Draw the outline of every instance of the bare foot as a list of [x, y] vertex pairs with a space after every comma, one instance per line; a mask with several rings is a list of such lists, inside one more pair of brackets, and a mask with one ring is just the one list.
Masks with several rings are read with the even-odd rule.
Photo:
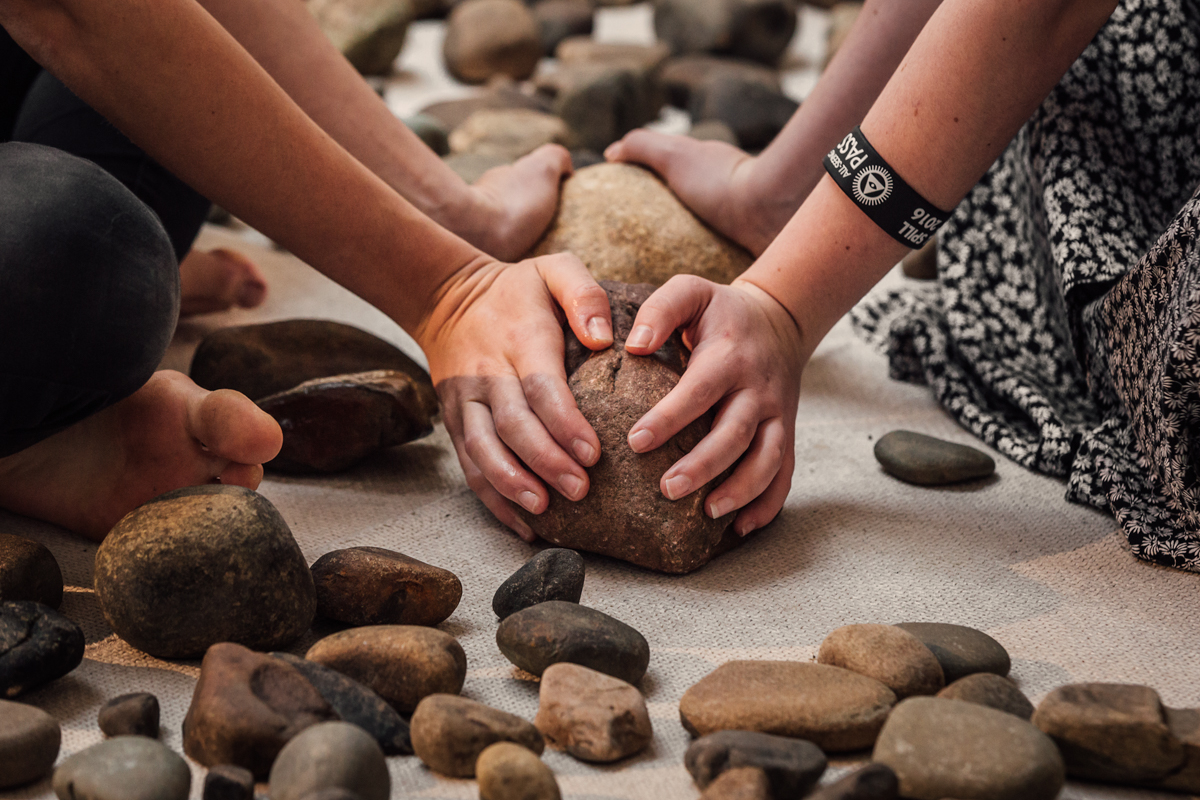
[[163, 492], [188, 486], [217, 482], [256, 489], [262, 479], [262, 463], [276, 456], [282, 444], [282, 433], [277, 423], [245, 396], [227, 389], [208, 393], [179, 372], [157, 371], [145, 386], [123, 401], [10, 457], [0, 458], [0, 507], [54, 523], [99, 541], [128, 512]]
[[221, 248], [210, 251], [191, 250], [180, 264], [181, 292], [182, 296], [180, 315], [186, 316], [227, 310], [232, 307], [251, 308], [258, 306], [265, 300], [267, 289], [266, 279], [254, 262], [236, 251]]

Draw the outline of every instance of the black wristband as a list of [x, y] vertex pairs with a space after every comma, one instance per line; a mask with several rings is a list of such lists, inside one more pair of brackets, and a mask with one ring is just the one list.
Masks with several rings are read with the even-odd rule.
[[920, 248], [945, 223], [951, 212], [940, 210], [926, 200], [906, 183], [880, 156], [864, 137], [857, 125], [825, 158], [823, 163], [827, 171], [842, 190], [874, 223], [899, 242], [910, 248]]

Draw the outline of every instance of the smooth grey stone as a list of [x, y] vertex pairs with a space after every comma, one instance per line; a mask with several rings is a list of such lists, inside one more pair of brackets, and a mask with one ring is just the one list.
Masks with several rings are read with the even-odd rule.
[[125, 735], [136, 735], [157, 738], [159, 733], [160, 708], [158, 699], [151, 693], [131, 693], [116, 697], [106, 702], [101, 708], [98, 715], [98, 724], [102, 732], [109, 737]]
[[648, 666], [650, 653], [646, 639], [632, 627], [600, 611], [565, 601], [548, 601], [516, 612], [502, 621], [497, 630], [497, 643], [502, 653], [515, 665], [538, 676], [551, 664], [565, 662], [579, 664], [634, 684], [642, 678]]
[[1003, 646], [992, 637], [974, 628], [946, 623], [922, 622], [905, 622], [895, 625], [918, 638], [934, 655], [942, 667], [946, 683], [950, 684], [967, 675], [984, 672], [1006, 677], [1011, 667], [1011, 658]]
[[0, 788], [9, 788], [33, 782], [49, 774], [58, 755], [61, 742], [61, 728], [57, 721], [46, 712], [33, 706], [0, 699]]
[[777, 797], [802, 797], [819, 780], [827, 766], [827, 759], [821, 749], [809, 741], [753, 731], [727, 730], [709, 734], [694, 741], [685, 752], [684, 764], [699, 787], [704, 789], [726, 770], [753, 766], [764, 771], [771, 786], [772, 794]]
[[288, 653], [277, 652], [271, 654], [297, 669], [333, 708], [343, 720], [359, 726], [372, 735], [387, 755], [411, 755], [413, 751], [410, 736], [409, 725], [391, 705], [370, 688], [346, 675], [323, 665]]
[[211, 767], [207, 772], [204, 783], [202, 796], [203, 800], [254, 800], [255, 780], [253, 774], [246, 768], [231, 764], [222, 764]]
[[187, 800], [190, 788], [190, 770], [184, 759], [162, 743], [142, 736], [122, 736], [101, 742], [69, 757], [54, 772], [53, 789], [60, 800]]
[[868, 764], [868, 765], [809, 795], [807, 800], [895, 800], [898, 796], [898, 780], [892, 769], [883, 764]]
[[57, 610], [61, 603], [64, 586], [61, 570], [55, 558], [48, 548], [39, 542], [6, 533], [0, 533], [0, 601], [22, 600], [38, 602]]
[[548, 548], [538, 553], [501, 584], [493, 598], [492, 607], [498, 617], [504, 619], [516, 612], [540, 603], [552, 600], [578, 603], [582, 593], [585, 576], [585, 566], [582, 558], [576, 551], [565, 548]]
[[900, 430], [890, 432], [879, 439], [874, 446], [874, 455], [886, 472], [904, 481], [919, 485], [942, 485], [980, 479], [992, 475], [995, 470], [995, 463], [991, 457], [975, 448], [942, 440], [916, 432]]
[[441, 121], [427, 114], [418, 113], [404, 118], [402, 122], [439, 156], [448, 155], [450, 151], [449, 142], [449, 131]]
[[271, 768], [269, 782], [271, 800], [297, 800], [318, 790], [334, 788], [346, 789], [366, 800], [389, 800], [391, 785], [390, 776], [384, 755], [374, 738], [357, 726], [344, 721], [330, 721], [316, 724], [304, 730], [285, 745]]
[[48, 606], [32, 601], [13, 601], [0, 604], [0, 697], [13, 698], [28, 690], [63, 676], [77, 667], [82, 661], [85, 643], [82, 631], [77, 624]]
[[982, 672], [965, 676], [947, 686], [937, 693], [938, 697], [976, 703], [1009, 713], [1029, 721], [1034, 711], [1033, 705], [1011, 679], [990, 673]]

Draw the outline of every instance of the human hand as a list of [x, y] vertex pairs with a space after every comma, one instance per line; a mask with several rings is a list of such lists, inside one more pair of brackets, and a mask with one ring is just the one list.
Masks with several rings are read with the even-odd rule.
[[494, 515], [528, 542], [536, 538], [511, 505], [514, 501], [534, 515], [543, 512], [549, 503], [549, 493], [541, 478], [570, 500], [579, 500], [589, 491], [586, 467], [597, 463], [600, 440], [578, 409], [567, 383], [564, 361], [563, 317], [583, 344], [597, 350], [612, 345], [611, 312], [606, 294], [575, 256], [560, 253], [510, 264], [480, 259], [456, 273], [439, 289], [433, 309], [417, 328], [416, 339], [428, 356], [431, 375], [443, 406], [443, 415], [468, 483]]
[[769, 522], [779, 512], [790, 488], [794, 464], [794, 437], [801, 371], [812, 351], [788, 311], [765, 291], [745, 281], [725, 287], [694, 276], [675, 276], [642, 304], [625, 347], [635, 355], [648, 355], [660, 348], [672, 331], [682, 328], [685, 343], [693, 349], [689, 363], [677, 386], [633, 426], [628, 435], [629, 446], [637, 453], [653, 450], [715, 405], [717, 411], [710, 434], [663, 474], [660, 485], [663, 494], [674, 501], [710, 481], [741, 459], [729, 477], [709, 494], [705, 511], [714, 519], [741, 508], [734, 522], [734, 531], [743, 536]]

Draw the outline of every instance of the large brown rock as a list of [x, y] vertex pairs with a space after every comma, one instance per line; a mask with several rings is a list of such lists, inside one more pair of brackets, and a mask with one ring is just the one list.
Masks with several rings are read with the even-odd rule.
[[443, 45], [443, 56], [447, 70], [455, 78], [465, 83], [482, 83], [496, 75], [506, 75], [516, 80], [524, 80], [532, 75], [542, 52], [540, 29], [535, 18], [525, 5], [517, 0], [462, 0], [448, 17]]
[[434, 694], [423, 699], [412, 716], [411, 727], [414, 751], [428, 767], [446, 776], [464, 778], [475, 777], [477, 757], [491, 745], [503, 741], [514, 742], [539, 755], [544, 749], [543, 737], [532, 723], [520, 717], [463, 697], [447, 694]]
[[568, 251], [578, 256], [597, 279], [661, 285], [676, 274], [693, 274], [720, 283], [729, 283], [753, 263], [751, 254], [705, 225], [686, 208], [663, 182], [646, 169], [627, 164], [605, 163], [581, 169], [565, 181], [557, 214], [544, 237], [530, 253], [535, 256]]
[[638, 308], [654, 289], [648, 285], [633, 286], [604, 281], [613, 311], [614, 346], [595, 354], [587, 350], [568, 332], [567, 357], [568, 382], [581, 411], [596, 431], [601, 443], [601, 458], [588, 470], [591, 487], [585, 499], [573, 503], [553, 493], [547, 510], [539, 515], [523, 514], [534, 533], [560, 546], [600, 553], [663, 572], [680, 573], [692, 571], [741, 540], [729, 528], [730, 516], [713, 520], [704, 513], [704, 501], [712, 487], [724, 479], [723, 475], [676, 501], [669, 501], [659, 490], [659, 480], [668, 468], [698, 444], [711, 428], [711, 412], [692, 422], [667, 443], [647, 453], [637, 454], [630, 449], [626, 437], [631, 427], [675, 386], [686, 365], [686, 349], [677, 333], [652, 357], [638, 357], [625, 352], [624, 345]]
[[406, 0], [306, 0], [306, 4], [327, 37], [362, 74], [383, 75], [388, 73], [404, 45], [408, 24], [417, 17], [419, 4]]
[[437, 625], [452, 614], [461, 599], [462, 587], [459, 578], [449, 571], [387, 549], [375, 547], [355, 547], [330, 552], [319, 558], [311, 567], [317, 593], [318, 615], [353, 625]]

